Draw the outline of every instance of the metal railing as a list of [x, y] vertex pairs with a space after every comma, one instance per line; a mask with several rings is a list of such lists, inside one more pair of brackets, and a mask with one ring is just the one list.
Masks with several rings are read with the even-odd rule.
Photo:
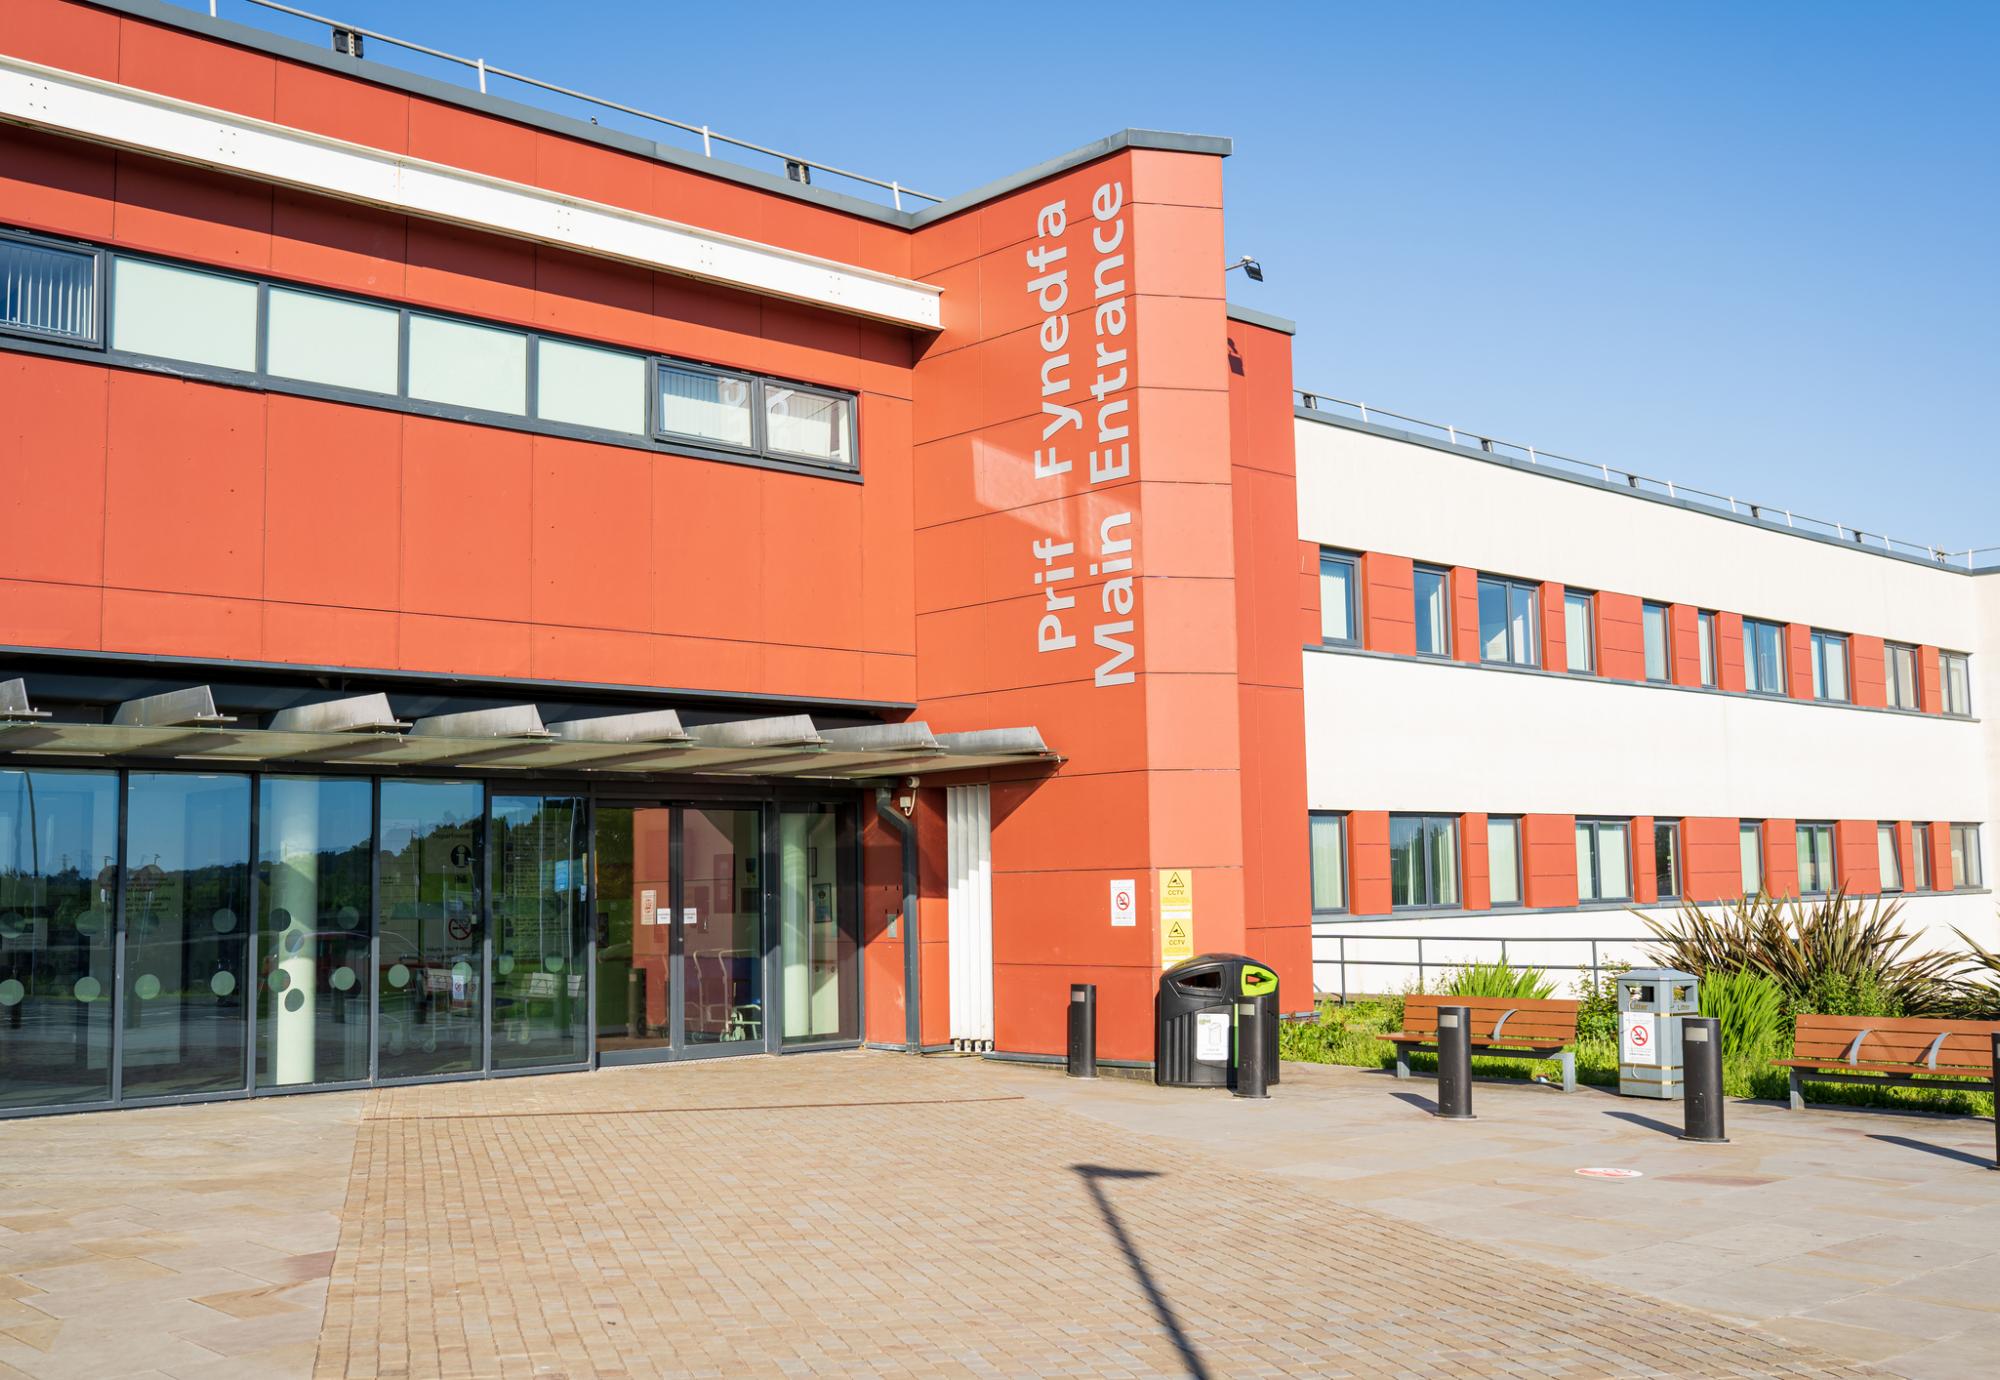
[[[1339, 965], [1338, 997], [1344, 1004], [1352, 993], [1367, 993], [1370, 989], [1352, 988], [1349, 982], [1348, 967], [1415, 969], [1420, 989], [1425, 982], [1427, 970], [1445, 972], [1463, 967], [1469, 961], [1488, 962], [1492, 959], [1470, 959], [1462, 950], [1447, 958], [1426, 957], [1425, 944], [1498, 944], [1498, 963], [1514, 969], [1535, 969], [1547, 972], [1589, 973], [1592, 987], [1600, 984], [1605, 964], [1603, 946], [1633, 946], [1658, 942], [1658, 936], [1573, 936], [1417, 935], [1376, 933], [1315, 936], [1337, 940], [1337, 956], [1329, 961], [1313, 955], [1314, 970], [1326, 964]], [[1509, 945], [1589, 945], [1589, 963], [1515, 962], [1509, 957]], [[1348, 956], [1348, 941], [1414, 945], [1414, 957], [1365, 958]], [[1322, 988], [1315, 995], [1337, 995]]]
[[[945, 198], [918, 191], [895, 180], [883, 180], [716, 131], [709, 126], [693, 124], [546, 81], [491, 64], [482, 57], [466, 57], [345, 21], [270, 0], [230, 0], [231, 4], [279, 13], [328, 28], [330, 42], [335, 35], [347, 34], [462, 67], [475, 74], [478, 91], [487, 93], [490, 79], [497, 78], [698, 137], [702, 154], [713, 158], [716, 144], [776, 160], [790, 179], [808, 183], [815, 172], [887, 193], [894, 209], [903, 210], [905, 197], [936, 204]], [[218, 0], [206, 0], [210, 17], [220, 17]]]
[[1442, 423], [1438, 423], [1362, 403], [1301, 389], [1295, 391], [1301, 406], [1310, 411], [1356, 416], [1362, 423], [1391, 424], [1454, 445], [1524, 461], [1535, 466], [1586, 476], [1642, 493], [1654, 494], [1796, 531], [1805, 531], [1868, 548], [1926, 560], [1937, 565], [1973, 570], [2000, 567], [2000, 546], [1953, 551], [1933, 545], [1907, 541], [1795, 512], [1791, 509], [1716, 493], [1572, 457]]

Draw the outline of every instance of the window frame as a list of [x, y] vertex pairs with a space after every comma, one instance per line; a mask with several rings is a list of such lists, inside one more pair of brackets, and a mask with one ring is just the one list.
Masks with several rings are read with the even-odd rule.
[[[1742, 624], [1745, 647], [1744, 667], [1745, 679], [1745, 693], [1775, 698], [1788, 698], [1788, 658], [1784, 623], [1766, 619], [1743, 617]], [[1753, 630], [1771, 630], [1776, 636], [1777, 663], [1776, 678], [1778, 683], [1775, 688], [1767, 688], [1755, 683], [1758, 679], [1755, 673], [1756, 658], [1752, 641]]]
[[[1460, 815], [1432, 812], [1392, 812], [1389, 817], [1391, 892], [1390, 910], [1399, 913], [1454, 910], [1462, 908], [1464, 895], [1464, 862]], [[1394, 898], [1395, 872], [1393, 857], [1393, 842], [1396, 820], [1413, 820], [1419, 823], [1418, 837], [1424, 853], [1418, 874], [1427, 880], [1433, 875], [1429, 825], [1434, 821], [1445, 821], [1453, 837], [1453, 899], [1396, 902]]]
[[[1654, 856], [1656, 897], [1661, 900], [1680, 900], [1686, 890], [1684, 843], [1682, 822], [1679, 818], [1661, 819], [1656, 817], [1654, 823]], [[1662, 840], [1671, 837], [1672, 841], [1673, 886], [1670, 890], [1660, 875], [1659, 863]]]
[[[1970, 670], [1968, 653], [1939, 649], [1940, 680], [1940, 710], [1947, 717], [1972, 718]], [[1952, 688], [1953, 680], [1950, 669], [1953, 662], [1962, 667], [1964, 695], [1962, 707], [1954, 707]]]
[[1910, 881], [1910, 891], [1918, 893], [1930, 893], [1936, 890], [1930, 850], [1930, 841], [1933, 822], [1913, 822], [1912, 828], [1913, 840], [1912, 877]]
[[[1542, 630], [1540, 626], [1539, 583], [1481, 572], [1476, 576], [1474, 601], [1478, 626], [1478, 649], [1480, 664], [1537, 667], [1541, 664]], [[1501, 592], [1503, 603], [1503, 628], [1506, 651], [1502, 657], [1490, 657], [1487, 653], [1487, 635], [1480, 596], [1490, 584]], [[1517, 592], [1527, 595], [1528, 622], [1527, 637], [1532, 645], [1526, 649], [1526, 656], [1515, 645], [1514, 600]]]
[[[1497, 910], [1519, 909], [1525, 907], [1524, 862], [1524, 816], [1511, 814], [1488, 815], [1488, 850], [1489, 908]], [[1491, 882], [1496, 873], [1492, 865], [1492, 833], [1496, 824], [1508, 826], [1514, 834], [1514, 900], [1502, 901], [1492, 898]]]
[[[1631, 822], [1630, 818], [1578, 816], [1575, 820], [1575, 833], [1588, 831], [1590, 835], [1591, 883], [1589, 895], [1584, 894], [1584, 879], [1579, 870], [1578, 883], [1578, 904], [1630, 904], [1634, 899], [1634, 877]], [[1618, 829], [1625, 839], [1626, 883], [1624, 894], [1619, 896], [1603, 895], [1601, 836], [1605, 829]]]
[[[780, 378], [764, 374], [753, 374], [753, 416], [760, 457], [764, 458], [837, 470], [855, 470], [859, 463], [858, 395], [820, 385]], [[770, 441], [767, 393], [772, 385], [812, 397], [821, 397], [841, 405], [845, 413], [846, 429], [852, 445], [854, 459], [847, 463], [820, 459], [798, 452], [778, 448]]]
[[[1653, 600], [1641, 600], [1642, 672], [1645, 682], [1653, 684], [1672, 684], [1674, 677], [1674, 652], [1670, 605]], [[1661, 634], [1662, 674], [1655, 677], [1646, 665], [1647, 641], [1647, 621], [1650, 614], [1657, 614]]]
[[[1983, 888], [1983, 866], [1979, 850], [1981, 841], [1979, 824], [1956, 822], [1948, 825], [1948, 854], [1955, 865], [1950, 887], [1951, 891], [1974, 890]], [[1957, 865], [1963, 861], [1963, 876]]]
[[1360, 646], [1362, 639], [1360, 573], [1361, 562], [1358, 555], [1341, 549], [1322, 546], [1320, 550], [1320, 589], [1324, 591], [1326, 570], [1330, 563], [1347, 567], [1347, 622], [1351, 635], [1346, 638], [1333, 638], [1326, 635], [1325, 600], [1321, 601], [1320, 624], [1321, 646]]
[[1803, 897], [1822, 897], [1834, 894], [1840, 888], [1840, 868], [1837, 832], [1832, 821], [1824, 820], [1795, 820], [1795, 841], [1802, 841], [1809, 835], [1816, 837], [1823, 832], [1827, 842], [1827, 868], [1830, 875], [1823, 879], [1815, 878], [1825, 885], [1808, 889], [1804, 866], [1800, 865], [1798, 877], [1798, 896]]
[[[1451, 575], [1448, 568], [1422, 563], [1413, 563], [1412, 598], [1413, 628], [1413, 655], [1434, 660], [1448, 660], [1452, 658], [1453, 634]], [[1442, 599], [1444, 615], [1441, 624], [1442, 647], [1428, 652], [1415, 646], [1415, 631], [1423, 625], [1423, 620], [1417, 615], [1422, 608], [1417, 591], [1418, 576], [1437, 576]]]
[[1719, 617], [1714, 611], [1698, 609], [1696, 613], [1696, 631], [1699, 685], [1705, 689], [1719, 689]]
[[[1849, 634], [1816, 628], [1810, 628], [1808, 643], [1814, 701], [1825, 703], [1849, 704], [1853, 702], [1853, 670], [1851, 638]], [[1826, 656], [1827, 648], [1834, 643], [1840, 644], [1844, 694], [1836, 696], [1827, 693]]]
[[[1353, 910], [1351, 887], [1351, 833], [1349, 825], [1350, 812], [1335, 810], [1308, 810], [1308, 877], [1310, 914], [1314, 916], [1351, 914]], [[1338, 850], [1341, 875], [1342, 905], [1332, 908], [1321, 908], [1317, 902], [1316, 870], [1313, 865], [1316, 854], [1312, 840], [1312, 826], [1318, 820], [1331, 820], [1338, 824], [1340, 837]]]
[[0, 240], [50, 252], [67, 253], [90, 259], [92, 265], [90, 314], [91, 334], [86, 338], [0, 321], [0, 336], [59, 345], [96, 352], [105, 351], [108, 338], [108, 251], [100, 245], [0, 226]]
[[[1764, 853], [1764, 822], [1760, 820], [1738, 819], [1739, 867], [1739, 895], [1765, 894], [1767, 881]], [[1743, 842], [1745, 834], [1755, 839], [1752, 854], [1756, 862], [1756, 889], [1754, 893], [1743, 882], [1742, 872]]]
[[[1905, 889], [1900, 854], [1900, 839], [1896, 823], [1892, 821], [1878, 821], [1876, 829], [1878, 860], [1878, 890], [1883, 894], [1901, 894]], [[1881, 872], [1883, 830], [1886, 830], [1890, 845], [1888, 856], [1894, 867], [1894, 885], [1890, 884], [1889, 876]]]
[[[1597, 652], [1595, 632], [1595, 591], [1564, 588], [1565, 673], [1575, 675], [1597, 675]], [[1585, 666], [1580, 669], [1575, 665], [1574, 644], [1569, 637], [1569, 622], [1568, 615], [1572, 600], [1580, 601], [1584, 612]]]
[[[1884, 641], [1885, 707], [1903, 712], [1922, 712], [1922, 699], [1919, 651], [1915, 645]], [[1909, 674], [1905, 679], [1896, 673], [1897, 657], [1899, 653], [1907, 657]], [[1898, 704], [1895, 690], [1906, 678], [1909, 704]]]

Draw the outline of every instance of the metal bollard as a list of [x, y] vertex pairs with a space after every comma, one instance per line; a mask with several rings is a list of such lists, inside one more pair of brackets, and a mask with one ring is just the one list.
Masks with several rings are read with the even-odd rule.
[[1683, 1056], [1684, 1100], [1684, 1132], [1680, 1139], [1702, 1143], [1727, 1143], [1724, 1127], [1724, 1103], [1720, 1022], [1717, 1018], [1681, 1017], [1680, 1021]]
[[1267, 1099], [1270, 1072], [1262, 1022], [1269, 1017], [1273, 998], [1268, 995], [1239, 1000], [1236, 1005], [1236, 1031], [1237, 1075], [1232, 1089], [1237, 1097]]
[[1438, 1007], [1438, 1092], [1436, 1116], [1446, 1119], [1473, 1119], [1470, 1082], [1470, 1022], [1469, 1007]]
[[1067, 1075], [1076, 1078], [1097, 1078], [1096, 1038], [1096, 988], [1094, 984], [1071, 984], [1068, 1014]]

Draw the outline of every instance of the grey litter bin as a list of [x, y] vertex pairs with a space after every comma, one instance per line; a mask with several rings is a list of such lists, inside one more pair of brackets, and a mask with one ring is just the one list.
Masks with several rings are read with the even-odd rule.
[[1684, 1062], [1682, 1040], [1682, 1018], [1699, 1014], [1698, 980], [1693, 974], [1673, 969], [1633, 969], [1617, 977], [1619, 1021], [1619, 1095], [1679, 1101], [1684, 1095]]

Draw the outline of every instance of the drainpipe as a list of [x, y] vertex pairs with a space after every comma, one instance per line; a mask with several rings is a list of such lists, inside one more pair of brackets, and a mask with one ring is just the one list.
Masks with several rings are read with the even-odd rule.
[[895, 830], [900, 837], [903, 875], [902, 900], [906, 970], [906, 1047], [909, 1052], [920, 1053], [922, 1046], [920, 1015], [921, 1003], [921, 974], [918, 923], [917, 837], [914, 822], [897, 810], [890, 787], [877, 787], [876, 792], [877, 815]]

